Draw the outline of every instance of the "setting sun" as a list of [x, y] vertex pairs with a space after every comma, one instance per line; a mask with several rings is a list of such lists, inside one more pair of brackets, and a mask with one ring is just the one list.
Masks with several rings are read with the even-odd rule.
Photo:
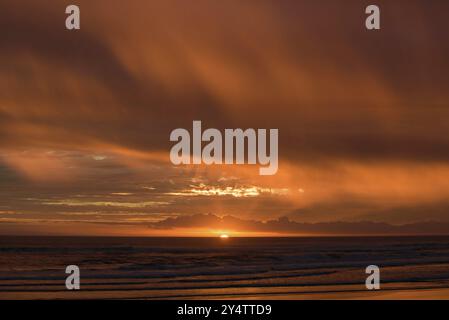
[[229, 235], [225, 234], [221, 234], [220, 237], [222, 239], [228, 239], [229, 237]]

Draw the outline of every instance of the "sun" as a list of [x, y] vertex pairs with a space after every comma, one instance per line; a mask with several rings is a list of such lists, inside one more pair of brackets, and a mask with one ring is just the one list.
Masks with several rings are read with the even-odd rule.
[[221, 234], [220, 237], [222, 239], [228, 239], [229, 237], [229, 235], [227, 234]]

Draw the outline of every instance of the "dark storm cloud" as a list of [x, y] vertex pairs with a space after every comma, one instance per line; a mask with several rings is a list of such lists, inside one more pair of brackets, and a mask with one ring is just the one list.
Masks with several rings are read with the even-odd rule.
[[[0, 26], [5, 31], [0, 34], [1, 63], [0, 68], [11, 90], [2, 93], [3, 106], [2, 121], [9, 120], [9, 126], [12, 132], [10, 141], [4, 141], [4, 145], [14, 145], [14, 142], [38, 147], [41, 143], [23, 131], [29, 127], [36, 127], [48, 133], [43, 144], [48, 146], [66, 144], [81, 147], [97, 140], [145, 150], [160, 149], [166, 146], [166, 138], [169, 132], [169, 123], [179, 121], [175, 119], [165, 120], [167, 114], [200, 118], [197, 112], [212, 118], [219, 112], [213, 110], [217, 103], [209, 93], [198, 88], [195, 93], [187, 97], [182, 97], [182, 106], [178, 97], [174, 96], [155, 79], [148, 77], [143, 81], [136, 79], [122, 62], [101, 34], [97, 34], [96, 14], [102, 15], [95, 7], [90, 7], [88, 3], [82, 3], [83, 11], [83, 24], [87, 26], [76, 32], [69, 32], [64, 28], [65, 6], [64, 2], [45, 1], [38, 3], [29, 1], [25, 10], [23, 3], [4, 2], [0, 4], [2, 15]], [[37, 72], [32, 65], [37, 64], [44, 73]], [[97, 92], [88, 85], [97, 85], [101, 90]], [[79, 86], [75, 91], [69, 83]], [[1, 128], [8, 134], [8, 128]]]
[[[203, 0], [186, 10], [185, 2], [171, 1], [164, 5], [136, 1], [119, 11], [111, 11], [117, 4], [113, 1], [79, 2], [82, 9], [82, 29], [72, 33], [64, 29], [64, 3], [51, 1], [19, 3], [4, 0], [0, 5], [2, 13], [0, 43], [3, 73], [13, 84], [10, 91], [2, 93], [3, 107], [12, 119], [4, 134], [12, 133], [11, 145], [15, 139], [33, 143], [33, 138], [21, 129], [36, 126], [47, 132], [46, 145], [66, 143], [89, 144], [98, 140], [144, 151], [167, 149], [167, 135], [173, 128], [190, 125], [192, 120], [201, 119], [208, 127], [275, 127], [281, 130], [281, 150], [284, 157], [306, 160], [322, 158], [449, 160], [449, 136], [445, 119], [449, 116], [449, 70], [446, 17], [449, 5], [442, 1], [381, 1], [383, 30], [369, 33], [364, 28], [364, 4], [357, 1], [338, 2], [334, 1], [315, 2], [263, 1], [256, 7], [233, 1], [222, 4]], [[154, 55], [156, 49], [177, 62], [174, 74], [154, 71], [159, 66]], [[140, 76], [125, 61], [142, 56]], [[126, 50], [126, 41], [114, 40], [114, 33], [131, 38], [138, 44]], [[175, 77], [188, 79], [183, 87], [171, 88], [163, 79], [175, 84]], [[37, 73], [29, 64], [39, 64], [47, 74]], [[59, 79], [56, 70], [63, 70], [66, 81]], [[167, 19], [165, 23], [156, 17], [158, 12]], [[97, 90], [88, 91], [90, 85], [98, 86]], [[42, 83], [52, 89], [42, 91]], [[221, 24], [232, 16], [232, 23]], [[254, 8], [253, 17], [247, 13]]]

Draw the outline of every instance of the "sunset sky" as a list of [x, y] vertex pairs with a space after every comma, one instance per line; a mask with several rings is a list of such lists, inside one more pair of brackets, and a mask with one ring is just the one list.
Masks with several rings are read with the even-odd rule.
[[[163, 1], [77, 0], [81, 13], [81, 31], [65, 30], [65, 7], [73, 2], [57, 0], [25, 1], [0, 0], [0, 234], [155, 235], [272, 235], [296, 233], [294, 223], [330, 223], [322, 230], [313, 230], [315, 234], [331, 234], [338, 222], [372, 222], [399, 225], [427, 222], [449, 223], [449, 31], [447, 17], [449, 2], [444, 0], [346, 1], [229, 0]], [[201, 120], [205, 128], [279, 128], [279, 172], [274, 176], [259, 176], [258, 166], [236, 165], [210, 166], [173, 166], [169, 161], [170, 133], [175, 128], [191, 129], [193, 120]], [[381, 7], [381, 31], [368, 31], [365, 27], [365, 7], [373, 2]], [[357, 224], [348, 224], [343, 233], [357, 232]]]

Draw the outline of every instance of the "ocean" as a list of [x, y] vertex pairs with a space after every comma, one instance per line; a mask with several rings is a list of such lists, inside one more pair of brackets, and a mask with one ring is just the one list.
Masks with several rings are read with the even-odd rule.
[[[6, 237], [0, 237], [0, 299], [288, 299], [341, 297], [356, 298], [369, 294], [365, 286], [367, 265], [377, 265], [381, 269], [381, 292], [407, 291], [412, 292], [412, 298], [417, 298], [427, 290], [449, 288], [449, 237], [331, 237], [293, 238], [147, 238], [65, 237]], [[69, 265], [79, 266], [81, 275], [81, 290], [68, 291], [65, 286], [65, 268]]]

